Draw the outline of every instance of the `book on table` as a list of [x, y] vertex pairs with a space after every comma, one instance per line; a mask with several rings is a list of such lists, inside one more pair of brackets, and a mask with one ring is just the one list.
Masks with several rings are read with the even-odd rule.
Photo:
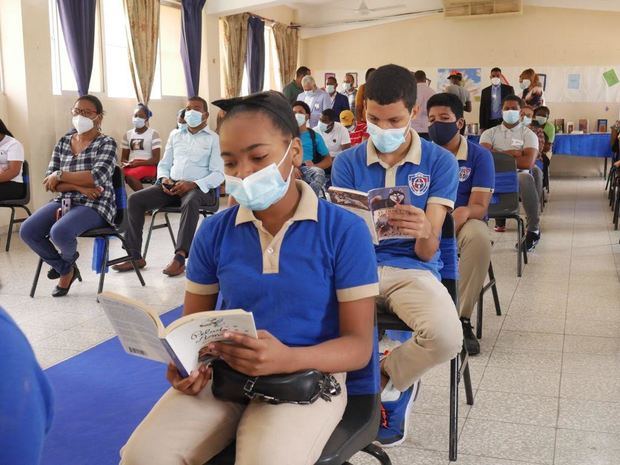
[[331, 186], [328, 190], [329, 198], [331, 202], [352, 212], [364, 219], [370, 231], [374, 245], [385, 239], [411, 239], [411, 237], [402, 233], [399, 228], [389, 223], [389, 214], [395, 210], [396, 205], [410, 205], [409, 190], [408, 186], [399, 186], [375, 189], [365, 192]]
[[165, 327], [156, 311], [137, 301], [111, 292], [105, 292], [98, 296], [105, 313], [114, 328], [125, 351], [129, 354], [164, 363], [174, 363], [181, 375], [185, 377], [202, 364], [208, 364], [215, 358], [208, 353], [207, 346], [214, 342], [225, 341], [224, 333], [228, 331], [242, 333], [257, 338], [253, 314], [241, 309], [203, 311], [184, 316]]

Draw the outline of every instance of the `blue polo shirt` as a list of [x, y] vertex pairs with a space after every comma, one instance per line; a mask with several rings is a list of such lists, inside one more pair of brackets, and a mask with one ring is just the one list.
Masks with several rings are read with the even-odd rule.
[[0, 383], [0, 464], [13, 464], [36, 465], [40, 463], [42, 450], [45, 437], [51, 426], [53, 411], [52, 391], [47, 379], [36, 360], [35, 356], [26, 338], [7, 313], [0, 307], [0, 370], [2, 377]]
[[329, 155], [329, 151], [325, 142], [322, 135], [310, 129], [300, 134], [303, 150], [303, 161], [312, 161], [314, 153], [312, 141], [310, 133], [312, 131], [315, 133], [316, 137], [315, 136], [317, 147], [318, 153], [324, 157]]
[[[355, 215], [318, 198], [307, 184], [297, 181], [302, 196], [295, 214], [273, 238], [252, 212], [238, 205], [203, 221], [193, 242], [187, 270], [187, 291], [201, 295], [210, 295], [219, 291], [227, 309], [241, 308], [253, 312], [257, 329], [267, 330], [285, 344], [292, 347], [311, 346], [339, 337], [339, 303], [353, 301], [378, 295], [378, 280], [375, 256], [369, 231], [363, 221]], [[372, 394], [379, 391], [378, 348], [374, 347], [373, 358], [366, 369], [346, 375], [349, 393]]]
[[492, 193], [495, 185], [495, 173], [493, 157], [489, 150], [468, 140], [461, 135], [461, 142], [456, 157], [459, 167], [459, 181], [457, 197], [455, 204], [455, 208], [467, 206], [472, 192], [485, 192]]
[[[453, 210], [458, 184], [458, 165], [452, 153], [433, 143], [420, 138], [416, 132], [411, 130], [412, 140], [411, 147], [403, 160], [391, 167], [381, 161], [371, 140], [345, 151], [335, 158], [332, 170], [332, 186], [347, 188], [366, 192], [375, 188], [398, 186], [408, 186], [410, 190], [410, 200], [413, 205], [425, 210], [428, 204], [441, 204]], [[379, 266], [391, 266], [396, 268], [429, 270], [440, 280], [439, 270], [442, 266], [439, 249], [430, 261], [424, 261], [417, 257], [414, 250], [414, 239], [391, 239], [382, 241], [375, 248]]]

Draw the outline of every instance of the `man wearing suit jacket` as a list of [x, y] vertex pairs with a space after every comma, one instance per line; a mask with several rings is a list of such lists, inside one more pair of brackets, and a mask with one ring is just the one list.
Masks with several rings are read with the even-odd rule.
[[338, 84], [336, 78], [332, 76], [327, 79], [326, 84], [326, 90], [331, 100], [332, 104], [332, 108], [336, 114], [337, 120], [338, 122], [341, 111], [351, 110], [350, 109], [348, 97], [343, 94], [339, 93], [336, 89]]
[[504, 98], [508, 95], [514, 95], [514, 90], [512, 86], [501, 83], [501, 79], [502, 73], [500, 68], [496, 67], [491, 70], [491, 81], [492, 85], [483, 89], [481, 95], [481, 99], [479, 119], [480, 131], [494, 127], [502, 123], [502, 103]]

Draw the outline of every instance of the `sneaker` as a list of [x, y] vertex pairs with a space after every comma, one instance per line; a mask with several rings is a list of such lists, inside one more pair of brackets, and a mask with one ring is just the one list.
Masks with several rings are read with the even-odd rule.
[[530, 252], [534, 250], [540, 239], [540, 232], [535, 232], [529, 231], [526, 233], [525, 240], [525, 245], [528, 252]]
[[[398, 446], [404, 442], [406, 438], [410, 414], [413, 404], [416, 399], [419, 392], [420, 381], [419, 380], [404, 392], [397, 391], [389, 381], [381, 395], [382, 400], [381, 415], [381, 425], [377, 437], [377, 441], [381, 446], [386, 448]], [[394, 398], [396, 400], [386, 400]]]
[[476, 355], [480, 353], [480, 346], [478, 340], [473, 331], [470, 319], [462, 318], [461, 317], [461, 321], [463, 330], [464, 344], [466, 348], [469, 355]]

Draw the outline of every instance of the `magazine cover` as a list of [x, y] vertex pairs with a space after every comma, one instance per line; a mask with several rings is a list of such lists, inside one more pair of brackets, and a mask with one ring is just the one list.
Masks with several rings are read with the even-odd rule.
[[399, 229], [389, 224], [388, 214], [392, 211], [396, 205], [406, 205], [410, 204], [408, 192], [409, 188], [405, 186], [395, 186], [397, 187], [383, 188], [371, 190], [368, 194], [368, 201], [372, 215], [378, 241], [386, 239], [411, 238], [409, 236], [403, 235]]

